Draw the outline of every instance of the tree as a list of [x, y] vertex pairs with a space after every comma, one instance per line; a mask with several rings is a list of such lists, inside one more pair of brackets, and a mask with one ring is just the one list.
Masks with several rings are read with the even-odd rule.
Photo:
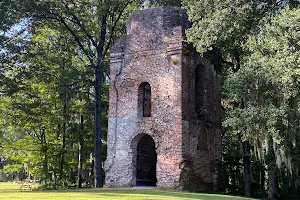
[[[76, 57], [78, 48], [75, 42], [68, 36], [64, 30], [54, 29], [48, 22], [44, 25], [36, 28], [28, 48], [30, 52], [26, 59], [30, 64], [29, 69], [36, 77], [38, 83], [50, 84], [51, 89], [55, 95], [56, 102], [54, 106], [54, 110], [58, 114], [57, 118], [53, 123], [57, 130], [56, 133], [60, 148], [59, 153], [60, 160], [56, 162], [61, 164], [55, 168], [55, 177], [60, 181], [64, 181], [68, 171], [73, 168], [68, 166], [70, 158], [65, 159], [71, 155], [76, 156], [71, 152], [75, 150], [71, 143], [79, 143], [78, 146], [83, 146], [84, 140], [90, 141], [89, 133], [90, 131], [87, 127], [93, 115], [91, 111], [87, 106], [94, 101], [90, 93], [93, 87], [93, 83], [91, 80], [93, 76], [93, 72], [91, 68], [86, 68], [87, 62], [77, 57]], [[85, 147], [80, 149], [80, 158], [84, 158], [83, 154], [88, 151]], [[87, 116], [83, 122], [79, 122], [83, 115]], [[80, 130], [79, 126], [85, 126], [84, 130]], [[80, 160], [81, 165], [86, 163]]]
[[[12, 165], [7, 165], [6, 169], [12, 169], [24, 172], [43, 180], [46, 184], [55, 188], [76, 179], [66, 175], [72, 173], [77, 166], [76, 163], [77, 146], [73, 146], [79, 141], [77, 135], [81, 134], [81, 138], [85, 139], [88, 143], [92, 143], [91, 136], [89, 135], [92, 116], [90, 106], [94, 99], [89, 97], [93, 82], [89, 81], [93, 74], [92, 69], [84, 67], [87, 64], [76, 57], [76, 52], [78, 48], [70, 38], [66, 37], [65, 32], [52, 29], [52, 27], [47, 23], [42, 26], [36, 28], [25, 48], [26, 54], [22, 56], [21, 65], [23, 70], [17, 74], [22, 83], [14, 93], [5, 96], [0, 100], [1, 106], [0, 105], [1, 114], [0, 119], [4, 124], [0, 130], [5, 132], [3, 147], [6, 157], [12, 160]], [[85, 133], [81, 133], [78, 128], [79, 114], [87, 116], [83, 123], [85, 127]], [[18, 154], [25, 155], [36, 162], [29, 164], [22, 156], [18, 158], [13, 154]], [[16, 64], [6, 73], [14, 75], [14, 69], [19, 69]], [[88, 153], [88, 145], [86, 147], [80, 151], [83, 155], [84, 152]], [[37, 169], [32, 174], [32, 168]], [[50, 181], [54, 176], [54, 183]], [[8, 173], [16, 171], [6, 171]], [[50, 172], [53, 176], [48, 176]], [[82, 164], [86, 165], [86, 161]]]
[[272, 158], [269, 162], [268, 166], [270, 175], [269, 186], [269, 199], [275, 199], [277, 195], [277, 186], [275, 181], [278, 181], [276, 166], [282, 169], [283, 168], [292, 175], [298, 170], [299, 164], [299, 160], [294, 158], [293, 153], [298, 151], [298, 145], [294, 143], [298, 139], [299, 129], [298, 123], [300, 115], [299, 110], [299, 95], [300, 83], [298, 79], [300, 62], [299, 59], [299, 49], [300, 51], [299, 41], [300, 37], [299, 32], [300, 23], [299, 22], [300, 16], [299, 7], [293, 8], [288, 6], [275, 17], [267, 24], [261, 28], [260, 34], [255, 38], [250, 38], [249, 43], [252, 52], [250, 59], [256, 60], [256, 66], [259, 67], [259, 72], [267, 77], [267, 83], [271, 85], [274, 90], [268, 91], [269, 95], [267, 99], [274, 99], [273, 101], [267, 100], [277, 109], [276, 116], [274, 120], [274, 128], [270, 129], [274, 131], [270, 138], [268, 159]]
[[[299, 46], [297, 43], [299, 40], [299, 9], [291, 9], [287, 7], [276, 16], [271, 19], [270, 22], [260, 27], [259, 34], [254, 36], [250, 37], [247, 44], [250, 51], [239, 71], [236, 73], [232, 73], [226, 81], [226, 87], [230, 92], [230, 99], [236, 102], [243, 102], [244, 106], [239, 109], [232, 108], [229, 112], [229, 116], [224, 122], [235, 130], [241, 130], [245, 132], [244, 137], [248, 138], [252, 143], [258, 156], [264, 160], [268, 167], [269, 199], [274, 199], [278, 198], [278, 191], [279, 169], [284, 170], [286, 174], [293, 174], [299, 166], [298, 159], [292, 159], [292, 152], [298, 152], [298, 147], [295, 143], [298, 137], [299, 129], [298, 123], [299, 119], [299, 81], [295, 78], [299, 76]], [[291, 178], [290, 182], [295, 182]], [[283, 176], [289, 177], [288, 175]]]

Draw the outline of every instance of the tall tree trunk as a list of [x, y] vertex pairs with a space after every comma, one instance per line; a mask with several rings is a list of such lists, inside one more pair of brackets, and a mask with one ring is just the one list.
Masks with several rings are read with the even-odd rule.
[[265, 167], [261, 162], [260, 167], [260, 189], [263, 191], [265, 187]]
[[105, 55], [103, 55], [103, 51], [104, 45], [106, 39], [107, 27], [106, 28], [107, 22], [107, 15], [103, 13], [101, 20], [101, 25], [102, 23], [100, 34], [100, 42], [97, 49], [97, 64], [95, 68], [95, 81], [96, 105], [95, 109], [94, 138], [94, 162], [95, 184], [95, 188], [99, 188], [103, 186], [102, 179], [102, 140], [101, 142], [102, 137], [101, 128], [102, 100], [102, 90], [103, 68], [103, 60]]
[[45, 184], [47, 184], [48, 178], [48, 164], [47, 145], [45, 133], [45, 128], [42, 128], [41, 133], [41, 146], [42, 144], [41, 150], [44, 157], [43, 162], [43, 170], [45, 178]]
[[53, 172], [52, 173], [54, 180], [54, 189], [56, 189], [57, 183], [57, 173], [55, 171]]
[[84, 147], [84, 140], [83, 136], [84, 128], [84, 119], [82, 114], [81, 113], [80, 120], [80, 128], [79, 139], [78, 160], [78, 188], [81, 188], [82, 186], [83, 179], [82, 166], [83, 159]]
[[94, 169], [95, 163], [94, 165], [94, 160], [92, 160], [90, 171], [89, 175], [90, 173], [89, 180], [89, 186], [95, 186], [95, 182], [94, 173], [95, 175]]
[[78, 188], [82, 188], [83, 177], [82, 174], [82, 156], [83, 156], [82, 152], [82, 148], [83, 148], [81, 144], [79, 144], [79, 148], [78, 151], [79, 149], [78, 162], [78, 175], [77, 173], [78, 181]]
[[101, 163], [102, 157], [102, 144], [101, 137], [102, 139], [101, 128], [101, 116], [102, 110], [101, 106], [102, 86], [102, 64], [98, 65], [95, 71], [96, 80], [95, 87], [96, 98], [95, 119], [95, 123], [94, 132], [95, 130], [94, 137], [94, 162], [95, 184], [95, 188], [99, 188], [102, 187], [102, 161]]
[[275, 154], [273, 144], [273, 140], [272, 136], [269, 136], [268, 149], [267, 153], [268, 167], [268, 180], [269, 190], [268, 199], [270, 200], [274, 200], [278, 199], [277, 183], [276, 172], [276, 165]]
[[60, 180], [64, 179], [63, 178], [64, 162], [65, 162], [64, 159], [65, 155], [66, 139], [66, 130], [67, 126], [66, 128], [67, 118], [67, 94], [64, 94], [63, 104], [64, 102], [63, 111], [63, 123], [62, 142], [61, 155], [60, 164]]
[[250, 156], [250, 145], [248, 141], [244, 141], [246, 142], [243, 142], [243, 151], [244, 157], [243, 155], [244, 172], [244, 180], [245, 186], [244, 188], [245, 192], [245, 196], [247, 197], [251, 197], [251, 177]]

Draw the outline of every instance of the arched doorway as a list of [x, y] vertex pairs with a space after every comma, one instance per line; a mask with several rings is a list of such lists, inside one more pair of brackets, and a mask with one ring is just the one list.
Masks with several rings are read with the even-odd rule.
[[157, 155], [155, 149], [155, 143], [152, 137], [148, 135], [144, 135], [139, 141], [138, 143], [137, 150], [137, 154], [136, 181], [136, 185], [139, 186], [156, 186], [157, 179], [156, 178], [156, 171]]

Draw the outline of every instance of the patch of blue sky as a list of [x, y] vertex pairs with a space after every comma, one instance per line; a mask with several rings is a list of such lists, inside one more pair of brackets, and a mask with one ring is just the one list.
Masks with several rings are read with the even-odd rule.
[[12, 37], [21, 32], [25, 32], [23, 31], [25, 30], [29, 27], [28, 26], [29, 21], [26, 19], [21, 20], [19, 23], [18, 23], [12, 26], [8, 31], [4, 33], [6, 35], [4, 36], [11, 37]]

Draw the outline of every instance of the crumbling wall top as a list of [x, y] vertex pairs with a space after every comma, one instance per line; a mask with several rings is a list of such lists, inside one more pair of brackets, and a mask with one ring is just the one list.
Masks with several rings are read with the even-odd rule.
[[127, 33], [128, 35], [133, 34], [137, 34], [139, 35], [144, 33], [150, 30], [154, 30], [159, 31], [163, 29], [165, 30], [169, 29], [173, 27], [180, 26], [182, 25], [182, 14], [180, 11], [183, 9], [177, 9], [173, 7], [166, 6], [162, 6], [160, 7], [152, 8], [144, 10], [139, 10], [135, 11], [129, 19], [127, 23]]
[[[184, 30], [189, 27], [188, 19], [186, 13], [186, 11], [182, 8], [176, 8], [168, 6], [162, 6], [160, 7], [152, 8], [143, 10], [139, 10], [135, 11], [129, 19], [127, 23], [126, 29], [127, 35], [122, 36], [115, 44], [112, 48], [112, 53], [116, 53], [123, 52], [127, 45], [129, 38], [147, 38], [147, 40], [158, 40], [152, 36], [163, 38], [163, 36], [170, 36], [174, 34], [174, 27], [180, 27]], [[135, 39], [135, 41], [139, 41], [139, 39]], [[153, 43], [157, 43], [157, 41], [153, 41]]]

